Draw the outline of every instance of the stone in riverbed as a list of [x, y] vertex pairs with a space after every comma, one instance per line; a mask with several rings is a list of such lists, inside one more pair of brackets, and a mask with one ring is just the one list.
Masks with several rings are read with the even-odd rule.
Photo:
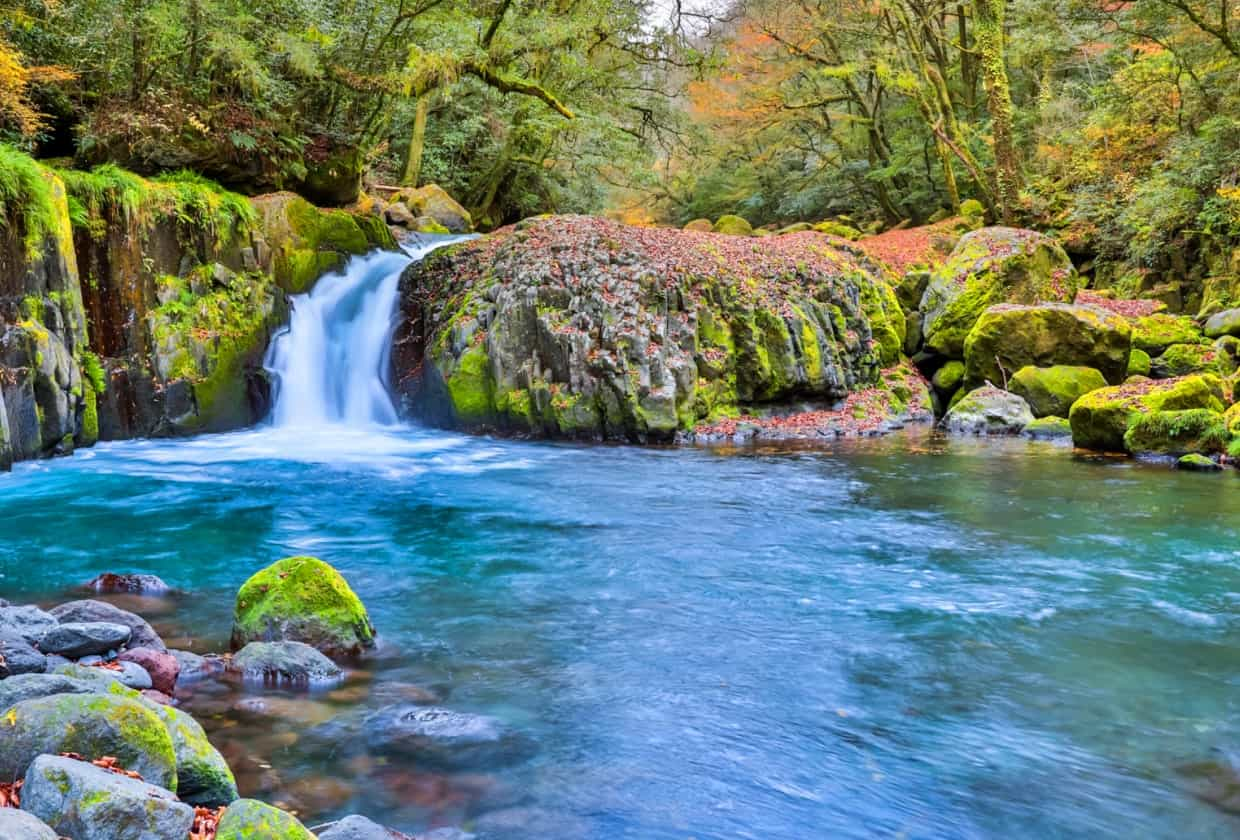
[[78, 600], [59, 605], [49, 612], [61, 622], [101, 622], [123, 624], [130, 628], [131, 634], [129, 644], [133, 647], [147, 647], [162, 651], [166, 650], [166, 646], [150, 625], [138, 615], [118, 608], [108, 603], [95, 600]]
[[130, 639], [131, 631], [127, 625], [101, 622], [72, 622], [59, 624], [46, 632], [40, 645], [44, 653], [53, 653], [72, 658], [103, 654], [121, 647]]
[[1009, 384], [1011, 392], [1023, 397], [1029, 404], [1035, 417], [1053, 416], [1066, 418], [1072, 405], [1078, 398], [1091, 391], [1106, 387], [1107, 383], [1101, 373], [1092, 368], [1080, 366], [1057, 365], [1049, 367], [1026, 366], [1017, 371]]
[[420, 761], [454, 769], [484, 766], [500, 766], [520, 760], [528, 755], [529, 743], [495, 718], [455, 711], [439, 707], [399, 706], [384, 709], [368, 717], [364, 723], [368, 745], [376, 752], [414, 757]]
[[1135, 454], [1183, 455], [1192, 453], [1205, 454], [1226, 452], [1230, 437], [1223, 414], [1207, 409], [1190, 409], [1175, 411], [1156, 411], [1146, 414], [1139, 415], [1132, 420], [1124, 436], [1125, 449]]
[[157, 576], [149, 574], [130, 574], [104, 573], [85, 584], [83, 588], [103, 594], [129, 594], [162, 595], [171, 592], [171, 587]]
[[21, 674], [41, 673], [46, 670], [46, 657], [32, 647], [18, 631], [7, 625], [0, 625], [0, 679]]
[[1222, 471], [1223, 467], [1217, 462], [1204, 455], [1194, 453], [1185, 455], [1178, 459], [1176, 464], [1176, 468], [1181, 470], [1197, 472], [1215, 472]]
[[1026, 437], [1036, 440], [1070, 440], [1072, 435], [1070, 422], [1065, 417], [1050, 416], [1036, 419], [1025, 427], [1021, 434]]
[[148, 708], [161, 719], [172, 740], [176, 760], [177, 792], [180, 799], [192, 805], [213, 807], [228, 804], [239, 797], [234, 777], [226, 761], [210, 742], [201, 726], [188, 714], [172, 706], [148, 703]]
[[292, 815], [264, 803], [250, 799], [241, 799], [229, 804], [217, 827], [216, 840], [311, 840], [315, 840], [314, 835]]
[[266, 685], [304, 687], [333, 684], [342, 679], [343, 673], [337, 665], [316, 649], [300, 642], [251, 642], [231, 658], [230, 670], [240, 674], [244, 681]]
[[56, 626], [60, 622], [53, 616], [33, 605], [0, 607], [0, 627], [7, 625], [19, 632], [31, 645], [38, 645], [47, 631]]
[[186, 685], [223, 674], [227, 670], [227, 666], [223, 658], [214, 655], [202, 656], [188, 651], [172, 650], [168, 653], [176, 659], [179, 669], [177, 680], [177, 685]]
[[0, 838], [7, 840], [58, 840], [57, 832], [32, 814], [13, 808], [0, 808]]
[[1204, 332], [1208, 338], [1216, 338], [1227, 335], [1240, 337], [1240, 309], [1228, 309], [1212, 315], [1205, 323]]
[[35, 758], [42, 754], [77, 753], [91, 759], [107, 756], [115, 756], [121, 766], [137, 772], [150, 782], [173, 790], [177, 786], [176, 758], [171, 737], [160, 718], [139, 700], [110, 694], [59, 694], [19, 702], [0, 717], [0, 778], [16, 778], [22, 776]]
[[237, 595], [232, 638], [233, 649], [238, 649], [251, 642], [295, 641], [310, 645], [330, 656], [355, 656], [375, 644], [375, 631], [364, 606], [342, 576], [328, 564], [316, 558], [302, 556], [285, 558], [256, 573], [243, 585]]
[[318, 828], [317, 833], [318, 840], [413, 840], [409, 836], [380, 825], [360, 815], [350, 815], [326, 826]]
[[150, 678], [152, 688], [170, 696], [174, 692], [181, 666], [176, 657], [169, 653], [149, 648], [139, 648], [127, 649], [118, 656], [119, 660], [136, 664], [145, 670]]
[[1174, 411], [1200, 408], [1220, 412], [1224, 410], [1222, 380], [1215, 376], [1197, 375], [1171, 380], [1140, 380], [1118, 386], [1096, 390], [1080, 398], [1073, 406], [1069, 416], [1072, 427], [1074, 444], [1081, 448], [1117, 452], [1125, 450], [1124, 437], [1131, 423], [1137, 416], [1157, 411]]
[[188, 836], [194, 817], [193, 808], [178, 801], [172, 793], [155, 785], [96, 767], [87, 762], [49, 755], [40, 755], [29, 766], [22, 792], [22, 809], [43, 820], [56, 831], [78, 840], [181, 840]]
[[85, 694], [98, 692], [101, 687], [95, 682], [56, 674], [36, 673], [27, 673], [0, 681], [0, 713], [21, 701], [59, 694]]
[[987, 386], [968, 393], [949, 410], [943, 421], [943, 426], [949, 433], [972, 435], [999, 435], [1020, 433], [1034, 418], [1027, 402], [1021, 397], [992, 386]]

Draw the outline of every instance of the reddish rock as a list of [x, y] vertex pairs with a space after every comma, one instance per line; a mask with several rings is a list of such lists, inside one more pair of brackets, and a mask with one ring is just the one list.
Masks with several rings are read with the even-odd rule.
[[124, 651], [119, 656], [119, 660], [132, 662], [142, 667], [150, 674], [153, 689], [167, 695], [173, 695], [181, 664], [170, 654], [150, 648], [139, 647]]
[[103, 573], [86, 584], [83, 588], [105, 594], [142, 594], [155, 595], [168, 593], [172, 590], [162, 579], [154, 575], [144, 574], [127, 574]]
[[173, 699], [163, 692], [152, 689], [141, 690], [141, 694], [148, 699], [158, 704], [170, 706], [173, 705]]

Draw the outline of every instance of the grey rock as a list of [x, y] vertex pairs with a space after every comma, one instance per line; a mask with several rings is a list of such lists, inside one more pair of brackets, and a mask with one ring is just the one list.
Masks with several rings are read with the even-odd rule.
[[73, 658], [106, 653], [122, 646], [130, 639], [131, 632], [127, 625], [102, 622], [71, 622], [59, 624], [45, 632], [40, 646], [43, 651]]
[[172, 591], [171, 587], [159, 577], [151, 574], [126, 574], [104, 573], [85, 584], [83, 588], [100, 593], [113, 594], [123, 593], [132, 594], [163, 595]]
[[223, 674], [227, 668], [225, 660], [216, 655], [202, 656], [188, 651], [176, 650], [168, 651], [177, 661], [180, 667], [176, 682], [177, 686], [189, 684]]
[[150, 647], [162, 652], [166, 650], [166, 646], [148, 623], [138, 615], [118, 608], [108, 603], [95, 600], [78, 600], [59, 605], [49, 612], [61, 622], [102, 622], [123, 624], [130, 628], [131, 632], [129, 643], [131, 647]]
[[82, 694], [99, 692], [100, 686], [95, 682], [60, 675], [37, 673], [16, 676], [0, 681], [0, 713], [21, 701], [59, 694]]
[[42, 754], [32, 762], [26, 775], [22, 793], [22, 809], [43, 820], [56, 831], [78, 840], [184, 840], [193, 824], [194, 812], [190, 806], [177, 801], [175, 795], [157, 786], [96, 767], [86, 762]]
[[475, 766], [499, 766], [520, 760], [529, 754], [529, 742], [494, 718], [437, 707], [402, 705], [381, 710], [367, 717], [364, 728], [367, 743], [375, 752], [413, 757], [420, 761], [450, 768], [461, 768]]
[[46, 670], [46, 656], [33, 648], [17, 630], [8, 625], [0, 625], [0, 679], [20, 674], [41, 673]]
[[15, 629], [32, 645], [38, 645], [47, 631], [58, 624], [57, 618], [33, 605], [0, 607], [0, 625], [9, 625]]
[[152, 678], [147, 670], [137, 663], [126, 661], [118, 661], [121, 671], [113, 672], [121, 684], [139, 691], [152, 688], [153, 684]]
[[19, 778], [38, 756], [72, 752], [91, 758], [114, 756], [122, 767], [137, 772], [147, 781], [162, 786], [176, 783], [176, 760], [172, 739], [161, 719], [139, 700], [107, 693], [93, 694], [60, 694], [21, 701], [5, 712], [4, 737], [0, 739], [0, 778]]
[[317, 649], [300, 642], [251, 642], [233, 656], [229, 669], [239, 674], [247, 682], [278, 686], [282, 685], [305, 687], [338, 682], [343, 676], [341, 669]]
[[250, 799], [241, 799], [229, 804], [217, 828], [217, 840], [245, 840], [261, 838], [278, 838], [282, 840], [315, 840], [314, 835], [292, 815], [259, 801]]
[[319, 840], [411, 840], [408, 835], [386, 828], [360, 815], [352, 815], [315, 830]]
[[949, 432], [955, 434], [987, 435], [992, 434], [1019, 434], [1034, 418], [1028, 403], [1021, 397], [988, 385], [971, 392], [950, 409], [943, 421], [944, 428]]
[[1206, 321], [1204, 328], [1205, 335], [1210, 338], [1216, 338], [1227, 335], [1240, 336], [1240, 308], [1224, 310], [1213, 315]]
[[159, 717], [170, 734], [176, 758], [178, 783], [177, 792], [180, 799], [193, 805], [214, 807], [231, 803], [239, 797], [234, 777], [226, 761], [210, 742], [205, 732], [193, 717], [175, 707], [157, 704], [148, 700], [144, 704]]
[[57, 832], [32, 814], [12, 808], [0, 808], [0, 838], [7, 840], [58, 840]]

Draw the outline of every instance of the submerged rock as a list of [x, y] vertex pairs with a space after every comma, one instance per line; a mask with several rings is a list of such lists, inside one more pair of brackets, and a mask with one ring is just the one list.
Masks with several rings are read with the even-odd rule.
[[181, 840], [188, 836], [194, 817], [193, 808], [176, 800], [172, 793], [158, 786], [103, 769], [83, 761], [42, 754], [30, 764], [22, 791], [22, 808], [43, 820], [56, 831], [78, 840]]
[[968, 393], [949, 410], [943, 421], [943, 426], [949, 433], [979, 435], [1002, 434], [1018, 434], [1035, 419], [1025, 400], [1016, 395], [988, 385]]
[[170, 654], [178, 663], [177, 685], [186, 685], [223, 674], [227, 669], [227, 664], [223, 658], [214, 655], [202, 656], [189, 651], [177, 650], [170, 650]]
[[237, 596], [231, 645], [236, 649], [256, 641], [292, 641], [307, 644], [331, 656], [355, 656], [375, 644], [375, 632], [365, 607], [342, 576], [327, 563], [312, 557], [290, 557], [281, 560], [255, 574], [243, 584]]
[[317, 834], [318, 840], [414, 840], [407, 835], [380, 825], [360, 815], [350, 815], [330, 824], [317, 828]]
[[264, 803], [251, 799], [241, 799], [229, 804], [217, 827], [216, 840], [298, 840], [315, 840], [314, 835], [294, 816]]
[[366, 741], [375, 752], [403, 755], [451, 768], [498, 766], [520, 760], [528, 755], [529, 745], [526, 740], [494, 718], [437, 707], [399, 706], [384, 709], [368, 717], [365, 722]]
[[57, 654], [74, 659], [86, 656], [101, 654], [118, 649], [130, 639], [131, 631], [127, 625], [101, 622], [63, 622], [46, 632], [40, 644], [44, 652]]
[[1021, 435], [1036, 440], [1070, 440], [1072, 436], [1071, 426], [1069, 420], [1063, 417], [1055, 416], [1049, 416], [1036, 419], [1024, 427]]
[[230, 669], [240, 674], [243, 680], [263, 685], [305, 687], [335, 683], [342, 679], [343, 673], [337, 665], [316, 649], [300, 642], [251, 642], [231, 658]]
[[97, 622], [127, 625], [131, 633], [129, 644], [133, 647], [146, 647], [161, 651], [166, 650], [166, 646], [148, 622], [139, 616], [103, 601], [93, 600], [78, 600], [59, 605], [49, 612], [62, 623], [92, 623]]

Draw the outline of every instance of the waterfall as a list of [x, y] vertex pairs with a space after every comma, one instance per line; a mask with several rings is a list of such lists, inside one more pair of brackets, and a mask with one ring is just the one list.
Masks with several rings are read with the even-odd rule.
[[442, 246], [458, 241], [463, 237], [423, 237], [407, 242], [405, 253], [379, 251], [350, 259], [343, 269], [321, 277], [309, 293], [292, 297], [292, 313], [288, 327], [275, 336], [264, 364], [275, 380], [271, 421], [275, 427], [368, 426], [391, 426], [399, 421], [389, 388], [390, 352], [397, 314], [399, 278], [404, 268]]

